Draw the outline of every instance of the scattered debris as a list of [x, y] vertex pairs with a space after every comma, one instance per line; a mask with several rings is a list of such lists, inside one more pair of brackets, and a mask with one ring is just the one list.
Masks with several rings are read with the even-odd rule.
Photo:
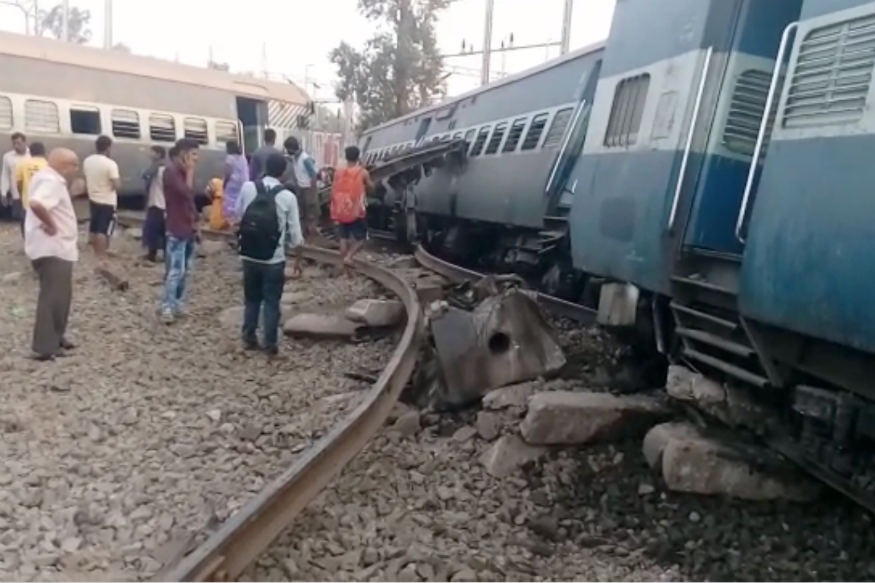
[[352, 340], [363, 326], [348, 319], [341, 315], [333, 315], [302, 313], [291, 317], [283, 324], [283, 330], [286, 335], [294, 337], [300, 337], [323, 338]]
[[128, 280], [119, 275], [118, 275], [105, 266], [99, 266], [95, 268], [95, 272], [108, 282], [112, 287], [118, 291], [127, 291], [130, 286]]
[[542, 445], [583, 444], [598, 440], [620, 439], [642, 435], [655, 424], [668, 418], [670, 412], [664, 401], [654, 396], [640, 395], [617, 396], [607, 393], [551, 391], [535, 394], [529, 402], [528, 413], [520, 428], [522, 436], [528, 443]]
[[812, 501], [820, 492], [820, 486], [801, 474], [796, 468], [767, 449], [744, 442], [730, 435], [707, 435], [693, 425], [679, 423], [653, 427], [645, 441], [644, 454], [650, 464], [656, 463], [668, 488], [675, 491], [711, 495], [717, 494], [750, 500], [786, 499], [796, 501]]
[[428, 388], [431, 397], [429, 405], [438, 409], [462, 406], [476, 401], [491, 389], [555, 373], [565, 365], [565, 358], [537, 304], [528, 294], [513, 289], [496, 296], [487, 297], [471, 313], [452, 307], [431, 319], [431, 330], [441, 375], [442, 386]]
[[356, 302], [346, 310], [344, 315], [348, 320], [366, 325], [373, 328], [383, 328], [397, 326], [405, 320], [405, 308], [403, 303], [398, 300], [364, 299]]
[[516, 435], [511, 434], [503, 436], [497, 441], [481, 456], [480, 460], [488, 473], [497, 478], [505, 478], [527, 463], [535, 461], [548, 452], [547, 448], [528, 444]]

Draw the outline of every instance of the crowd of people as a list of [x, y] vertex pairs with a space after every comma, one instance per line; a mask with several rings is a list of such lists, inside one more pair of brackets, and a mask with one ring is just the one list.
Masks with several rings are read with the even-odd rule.
[[[283, 152], [276, 147], [276, 133], [268, 128], [262, 145], [247, 161], [237, 142], [228, 142], [224, 175], [211, 179], [204, 193], [195, 192], [194, 180], [199, 161], [198, 143], [182, 138], [168, 151], [158, 145], [151, 148], [151, 163], [143, 174], [147, 210], [142, 239], [146, 260], [155, 263], [162, 252], [165, 269], [159, 316], [168, 326], [185, 315], [186, 289], [199, 242], [202, 207], [209, 205], [209, 229], [235, 231], [243, 270], [244, 319], [240, 335], [246, 350], [262, 350], [272, 357], [278, 353], [280, 302], [285, 283], [287, 254], [296, 248], [292, 274], [301, 275], [301, 248], [306, 238], [316, 234], [320, 211], [315, 164], [294, 136], [285, 139]], [[113, 140], [106, 135], [96, 138], [95, 151], [81, 163], [75, 151], [58, 147], [47, 153], [42, 142], [29, 143], [22, 133], [12, 135], [12, 149], [3, 156], [0, 171], [0, 217], [19, 223], [25, 250], [40, 284], [32, 342], [33, 359], [50, 362], [75, 348], [66, 333], [73, 294], [73, 267], [79, 257], [79, 229], [72, 198], [86, 195], [89, 202], [88, 242], [98, 262], [110, 261], [109, 246], [115, 224], [121, 178], [118, 164], [112, 157]], [[340, 240], [344, 271], [349, 271], [353, 258], [367, 239], [366, 192], [372, 185], [367, 170], [361, 165], [359, 148], [351, 146], [345, 150], [346, 167], [334, 170], [330, 212]], [[263, 342], [257, 340], [257, 326], [263, 310]]]

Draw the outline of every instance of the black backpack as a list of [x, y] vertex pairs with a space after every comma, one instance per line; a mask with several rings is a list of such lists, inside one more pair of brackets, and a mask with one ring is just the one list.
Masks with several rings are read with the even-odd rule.
[[281, 232], [275, 198], [278, 193], [286, 188], [281, 185], [276, 185], [268, 191], [261, 179], [254, 182], [257, 192], [255, 199], [248, 205], [242, 216], [237, 233], [239, 252], [241, 256], [252, 259], [265, 261], [273, 257], [280, 242]]

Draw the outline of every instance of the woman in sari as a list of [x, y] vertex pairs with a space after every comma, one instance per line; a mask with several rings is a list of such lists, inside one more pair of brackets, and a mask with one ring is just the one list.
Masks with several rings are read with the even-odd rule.
[[231, 223], [236, 223], [239, 219], [235, 214], [236, 203], [243, 185], [249, 179], [249, 167], [245, 157], [242, 153], [239, 143], [235, 139], [226, 143], [227, 156], [225, 166], [225, 174], [223, 188], [222, 211], [223, 217]]

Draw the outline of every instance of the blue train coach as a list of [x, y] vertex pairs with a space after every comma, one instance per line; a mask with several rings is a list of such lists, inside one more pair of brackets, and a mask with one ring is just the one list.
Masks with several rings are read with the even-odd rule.
[[868, 147], [875, 144], [875, 114], [870, 106], [875, 65], [875, 1], [854, 0], [618, 0], [582, 155], [572, 173], [579, 184], [570, 216], [574, 267], [601, 278], [600, 317], [604, 323], [650, 329], [661, 351], [770, 404], [774, 423], [754, 428], [799, 461], [816, 465], [823, 475], [867, 497], [868, 443], [875, 434], [872, 380], [875, 376], [875, 314], [866, 301], [875, 296], [875, 257], [865, 245], [875, 231], [875, 167]]

